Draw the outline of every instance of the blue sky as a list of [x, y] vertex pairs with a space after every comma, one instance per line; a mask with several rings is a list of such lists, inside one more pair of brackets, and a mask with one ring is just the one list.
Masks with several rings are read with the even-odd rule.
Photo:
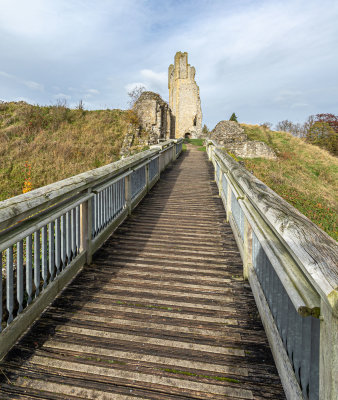
[[139, 83], [151, 90], [158, 92], [168, 101], [167, 68], [173, 61], [176, 51], [188, 51], [190, 64], [196, 67], [196, 78], [200, 91], [204, 123], [213, 128], [218, 121], [229, 118], [232, 112], [236, 112], [240, 121], [250, 123], [277, 122], [284, 119], [301, 122], [312, 114], [327, 112], [338, 114], [338, 1], [328, 0], [236, 0], [56, 0], [0, 0], [0, 100], [25, 100], [34, 104], [55, 104], [57, 99], [64, 98], [73, 107], [82, 99], [87, 109], [115, 108], [127, 108], [128, 99], [127, 90]]

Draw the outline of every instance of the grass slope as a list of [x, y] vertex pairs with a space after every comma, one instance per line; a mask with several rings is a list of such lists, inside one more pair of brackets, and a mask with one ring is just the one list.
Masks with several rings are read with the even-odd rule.
[[132, 118], [128, 111], [112, 110], [89, 111], [68, 109], [62, 106], [33, 106], [23, 102], [0, 103], [0, 201], [22, 193], [25, 180], [28, 174], [28, 168], [24, 165], [29, 165], [31, 169], [31, 183], [33, 189], [115, 161], [119, 158], [119, 152], [125, 135]]
[[260, 126], [241, 124], [250, 140], [258, 140], [266, 143], [275, 150], [278, 156], [278, 160], [269, 160], [261, 158], [244, 160], [246, 168], [301, 212], [335, 239], [338, 240], [337, 223], [338, 164], [338, 159], [319, 147], [308, 144], [301, 139], [295, 137], [288, 133], [271, 131]]

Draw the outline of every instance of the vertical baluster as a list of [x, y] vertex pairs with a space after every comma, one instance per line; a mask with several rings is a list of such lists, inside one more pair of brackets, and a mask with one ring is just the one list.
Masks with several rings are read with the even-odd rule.
[[105, 225], [105, 190], [101, 191], [101, 223], [101, 229], [102, 231]]
[[269, 282], [269, 271], [266, 264], [263, 249], [259, 241], [258, 242], [258, 246], [257, 248], [259, 263], [261, 266], [262, 286], [262, 288], [268, 303], [269, 303], [268, 296], [269, 290], [268, 292]]
[[3, 269], [2, 262], [2, 252], [0, 252], [0, 333], [2, 330], [2, 323], [3, 311], [2, 307], [3, 303], [2, 284], [2, 267]]
[[96, 197], [97, 199], [97, 217], [98, 227], [97, 232], [99, 232], [101, 228], [101, 193], [98, 193]]
[[35, 297], [39, 296], [40, 290], [40, 230], [39, 230], [34, 233], [34, 275], [35, 293]]
[[99, 213], [99, 231], [101, 231], [102, 227], [102, 207], [103, 209], [102, 204], [103, 206], [102, 197], [102, 192], [100, 192], [99, 195], [99, 206], [100, 204]]
[[[275, 293], [276, 305], [276, 324], [279, 332], [281, 335], [281, 324], [282, 304], [282, 285], [278, 276], [276, 272], [274, 271], [276, 279], [276, 289]], [[271, 267], [272, 268], [273, 268], [272, 264]]]
[[7, 324], [8, 326], [13, 320], [13, 314], [14, 298], [13, 277], [13, 246], [11, 246], [7, 249], [6, 254], [6, 292], [7, 290], [6, 299], [8, 315]]
[[64, 269], [66, 265], [66, 215], [62, 215], [61, 218], [61, 253], [62, 269]]
[[67, 265], [70, 263], [71, 259], [71, 215], [70, 211], [66, 213], [66, 245], [67, 261]]
[[107, 189], [107, 223], [111, 222], [110, 221], [110, 210], [111, 212], [110, 206], [111, 202], [110, 204], [110, 185]]
[[311, 332], [311, 350], [310, 371], [310, 375], [309, 396], [309, 400], [319, 400], [319, 360], [320, 326], [320, 320], [312, 317]]
[[275, 284], [274, 276], [274, 272], [270, 265], [266, 256], [264, 252], [264, 260], [266, 268], [268, 281], [267, 283], [268, 299], [269, 306], [272, 314], [275, 319], [274, 308], [273, 310], [274, 292], [274, 282]]
[[113, 218], [113, 185], [111, 185], [109, 189], [110, 197], [110, 219], [112, 222]]
[[295, 310], [293, 305], [290, 299], [288, 297], [288, 312], [287, 317], [288, 315], [287, 334], [287, 347], [286, 345], [288, 355], [292, 365], [293, 365], [293, 359], [294, 359], [293, 355], [295, 343], [296, 336], [295, 331]]
[[92, 202], [92, 233], [91, 237], [93, 238], [95, 237], [96, 229], [96, 196], [94, 195], [91, 200]]
[[99, 217], [100, 208], [99, 201], [99, 195], [98, 193], [95, 197], [96, 201], [96, 235], [99, 231], [100, 226]]
[[72, 250], [72, 259], [76, 258], [75, 257], [76, 251], [76, 228], [77, 230], [76, 223], [76, 208], [73, 208], [71, 211], [72, 229], [72, 236], [71, 240]]
[[92, 208], [92, 230], [91, 237], [93, 238], [95, 237], [96, 229], [96, 195], [94, 195], [91, 199], [92, 205], [91, 210]]
[[[50, 281], [51, 283], [54, 279], [55, 273], [55, 245], [54, 226], [54, 222], [50, 222], [48, 225], [49, 247], [49, 264]], [[57, 270], [56, 275], [58, 275], [59, 274], [59, 270]]]
[[96, 194], [95, 197], [95, 236], [96, 236], [99, 230], [99, 194]]
[[42, 272], [43, 284], [43, 288], [46, 288], [48, 281], [47, 283], [48, 275], [48, 264], [47, 260], [48, 256], [47, 254], [48, 250], [47, 245], [47, 226], [44, 226], [42, 229]]
[[301, 361], [301, 369], [300, 376], [302, 391], [304, 397], [306, 400], [309, 387], [310, 370], [311, 354], [311, 317], [303, 317], [302, 330], [302, 338]]
[[99, 232], [100, 226], [99, 213], [100, 215], [100, 204], [99, 193], [95, 195], [96, 203], [96, 235]]
[[59, 274], [61, 266], [61, 222], [60, 217], [55, 220], [55, 264], [57, 272], [57, 274]]
[[285, 347], [286, 347], [286, 343], [288, 324], [288, 295], [285, 290], [283, 286], [282, 287], [282, 300], [281, 319], [281, 337]]
[[107, 187], [104, 191], [104, 224], [106, 227], [108, 220], [108, 189]]
[[116, 184], [117, 184], [117, 196], [116, 200], [117, 210], [117, 214], [119, 214], [121, 209], [120, 199], [121, 197], [121, 186], [120, 181], [121, 183], [120, 179]]
[[78, 255], [80, 251], [80, 240], [81, 236], [80, 231], [81, 226], [80, 223], [80, 206], [77, 206], [76, 209], [76, 255]]
[[295, 371], [295, 374], [298, 381], [300, 384], [300, 370], [301, 366], [302, 348], [302, 328], [303, 318], [298, 314], [296, 310], [295, 311], [295, 338], [293, 355], [293, 359]]
[[[23, 307], [23, 297], [24, 293], [23, 282], [23, 241], [19, 241], [17, 244], [17, 271], [16, 269], [17, 275], [17, 292], [18, 310], [18, 314], [22, 313]], [[1, 295], [0, 297], [0, 301], [2, 301]]]
[[125, 187], [125, 179], [123, 179], [120, 181], [121, 187], [121, 195], [122, 201], [121, 208], [125, 208], [126, 204]]
[[116, 181], [113, 185], [113, 218], [115, 218], [116, 214], [116, 188], [117, 183]]
[[120, 200], [121, 190], [121, 186], [120, 182], [122, 181], [119, 181], [115, 184], [117, 185], [116, 188], [116, 213], [119, 214], [120, 212]]
[[102, 230], [104, 225], [104, 193], [102, 190], [100, 193], [100, 208], [101, 206], [100, 215], [100, 230]]
[[26, 290], [28, 298], [27, 299], [27, 305], [31, 304], [32, 298], [32, 235], [28, 235], [26, 239]]

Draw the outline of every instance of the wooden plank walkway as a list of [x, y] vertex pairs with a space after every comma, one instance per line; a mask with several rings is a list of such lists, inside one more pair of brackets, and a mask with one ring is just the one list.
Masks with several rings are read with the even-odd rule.
[[95, 255], [92, 265], [86, 267], [18, 343], [0, 365], [0, 399], [7, 399], [251, 399], [285, 399], [283, 391], [249, 285], [241, 279], [242, 266], [240, 256], [229, 225], [225, 221], [225, 214], [213, 178], [212, 166], [207, 162], [206, 154], [191, 146], [185, 154], [163, 175], [161, 180], [131, 216]]

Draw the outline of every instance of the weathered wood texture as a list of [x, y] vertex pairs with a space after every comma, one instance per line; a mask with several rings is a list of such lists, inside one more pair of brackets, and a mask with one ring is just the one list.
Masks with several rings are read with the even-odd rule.
[[229, 156], [219, 149], [214, 149], [215, 156], [224, 164], [225, 168], [233, 178], [237, 185], [237, 187], [261, 216], [278, 236], [279, 240], [284, 244], [287, 250], [292, 256], [299, 268], [317, 291], [321, 298], [329, 304], [332, 309], [334, 314], [338, 316], [338, 269], [337, 265], [338, 255], [338, 246], [336, 242], [317, 226], [263, 183], [256, 178], [245, 169], [237, 163]]
[[14, 224], [37, 213], [65, 200], [69, 200], [80, 193], [85, 193], [86, 189], [103, 184], [108, 180], [129, 170], [139, 166], [140, 162], [150, 159], [160, 152], [178, 142], [178, 140], [170, 140], [151, 147], [151, 149], [134, 155], [110, 164], [71, 177], [31, 191], [26, 193], [0, 202], [0, 233]]
[[190, 148], [163, 176], [161, 180], [129, 218], [94, 256], [92, 265], [86, 267], [49, 308], [7, 356], [0, 366], [0, 399], [7, 399], [255, 399], [285, 399], [283, 391], [249, 285], [242, 278], [242, 262], [230, 227], [225, 221], [225, 214], [213, 177], [212, 165], [207, 163], [205, 153]]

